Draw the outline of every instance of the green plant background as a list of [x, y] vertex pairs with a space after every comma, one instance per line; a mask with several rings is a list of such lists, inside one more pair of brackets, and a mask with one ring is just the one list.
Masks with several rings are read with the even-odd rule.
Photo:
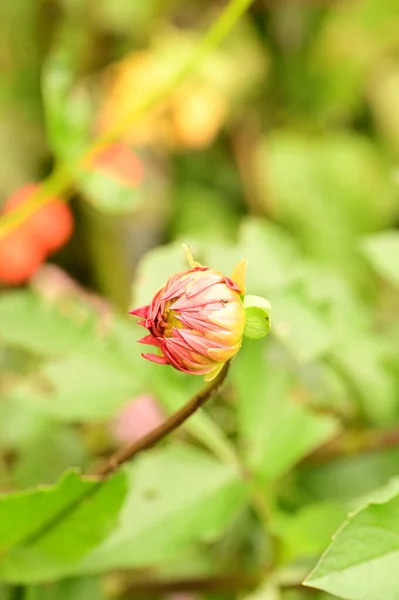
[[[80, 285], [62, 283], [61, 271], [46, 271], [20, 290], [0, 289], [0, 600], [121, 600], [131, 598], [282, 600], [398, 600], [397, 566], [399, 559], [399, 210], [399, 0], [271, 0], [254, 2], [225, 40], [200, 60], [164, 101], [174, 98], [176, 115], [184, 111], [189, 93], [200, 88], [207, 102], [198, 122], [189, 119], [177, 140], [174, 119], [160, 138], [158, 121], [150, 121], [151, 142], [132, 144], [144, 167], [144, 180], [134, 186], [102, 172], [73, 170], [74, 161], [93, 141], [98, 126], [92, 116], [111, 95], [107, 80], [111, 66], [139, 53], [153, 57], [157, 66], [144, 87], [127, 88], [125, 101], [135, 103], [179, 72], [225, 5], [221, 2], [165, 0], [0, 0], [0, 202], [27, 181], [44, 179], [57, 164], [68, 167], [72, 181], [71, 206], [77, 223], [72, 241], [50, 260]], [[80, 475], [117, 448], [109, 425], [128, 400], [151, 392], [166, 414], [174, 411], [202, 386], [200, 380], [142, 360], [136, 341], [140, 333], [127, 311], [148, 301], [169, 275], [185, 267], [181, 243], [189, 243], [198, 261], [229, 273], [240, 259], [248, 258], [247, 290], [271, 301], [272, 331], [265, 340], [245, 340], [222, 392], [178, 431], [114, 475], [98, 493], [89, 494], [94, 482]], [[89, 499], [50, 527], [53, 518], [84, 491]], [[214, 133], [201, 143], [201, 135], [214, 127]], [[178, 89], [189, 90], [179, 101]]]

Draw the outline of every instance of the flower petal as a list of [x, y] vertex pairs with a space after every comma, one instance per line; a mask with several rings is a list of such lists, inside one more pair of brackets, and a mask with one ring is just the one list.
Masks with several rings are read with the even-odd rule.
[[134, 315], [138, 317], [147, 318], [149, 309], [149, 305], [147, 305], [138, 308], [128, 312], [130, 313], [128, 314]]
[[241, 342], [233, 346], [227, 347], [220, 349], [216, 349], [216, 348], [208, 350], [208, 354], [211, 359], [216, 362], [225, 362], [235, 356], [239, 350], [241, 346]]
[[142, 353], [141, 356], [146, 359], [152, 362], [159, 364], [169, 364], [169, 362], [166, 357], [160, 356], [154, 354], [148, 353]]
[[151, 335], [148, 335], [138, 340], [138, 343], [146, 344], [151, 345], [158, 346], [156, 347], [161, 347], [161, 343], [160, 342], [155, 336]]

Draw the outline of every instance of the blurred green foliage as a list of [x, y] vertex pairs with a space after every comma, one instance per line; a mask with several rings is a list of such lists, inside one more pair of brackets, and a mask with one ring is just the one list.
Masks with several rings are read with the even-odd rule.
[[[2, 0], [0, 4], [0, 195], [1, 203], [26, 181], [43, 179], [54, 165], [62, 165], [73, 177], [72, 204], [77, 228], [71, 242], [22, 289], [0, 291], [0, 600], [105, 600], [133, 598], [176, 598], [182, 582], [191, 577], [187, 599], [315, 600], [396, 600], [399, 596], [397, 572], [399, 529], [397, 476], [399, 472], [399, 209], [399, 0], [256, 0], [240, 23], [180, 86], [123, 132], [121, 138], [142, 164], [144, 176], [135, 183], [92, 165], [76, 166], [76, 158], [138, 101], [178, 71], [223, 6], [223, 2], [166, 0]], [[267, 297], [272, 306], [272, 331], [267, 340], [245, 341], [222, 392], [178, 431], [116, 475], [75, 512], [47, 531], [45, 523], [81, 490], [97, 485], [70, 468], [87, 470], [119, 445], [112, 432], [112, 421], [125, 404], [142, 393], [152, 394], [166, 415], [174, 411], [202, 386], [200, 380], [142, 360], [136, 341], [140, 333], [127, 309], [146, 303], [171, 274], [185, 268], [181, 242], [189, 243], [198, 261], [229, 274], [240, 259], [248, 258], [247, 292]], [[320, 592], [300, 585], [307, 576]], [[337, 529], [330, 548], [309, 576]]]

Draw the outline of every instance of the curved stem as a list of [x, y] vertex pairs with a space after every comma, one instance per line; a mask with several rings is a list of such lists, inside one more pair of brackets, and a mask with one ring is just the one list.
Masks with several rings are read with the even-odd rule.
[[204, 592], [237, 592], [248, 589], [253, 589], [262, 583], [267, 573], [263, 572], [233, 572], [214, 574], [210, 576], [190, 578], [179, 578], [155, 579], [140, 580], [132, 582], [123, 590], [120, 596], [121, 599], [144, 597], [162, 594]]
[[131, 111], [120, 119], [113, 129], [100, 136], [86, 152], [77, 160], [75, 165], [60, 165], [43, 184], [38, 191], [13, 211], [3, 215], [0, 219], [0, 238], [4, 236], [26, 220], [40, 208], [50, 201], [52, 197], [64, 194], [73, 183], [75, 174], [82, 168], [86, 168], [97, 155], [122, 134], [125, 129], [136, 121], [147, 111], [157, 105], [174, 91], [190, 73], [194, 71], [206, 56], [224, 39], [253, 1], [254, 0], [231, 0], [225, 9], [215, 21], [198, 45], [196, 49], [179, 71], [172, 76], [170, 80], [160, 87], [153, 93], [147, 95], [133, 107]]
[[162, 424], [135, 442], [128, 446], [119, 450], [91, 474], [103, 477], [107, 476], [116, 470], [123, 464], [135, 456], [140, 452], [154, 445], [173, 431], [188, 419], [192, 415], [210, 398], [221, 388], [229, 370], [229, 362], [227, 362], [214, 380], [196, 395], [180, 409], [173, 414]]
[[399, 427], [396, 426], [382, 429], [376, 428], [360, 430], [349, 429], [325, 444], [317, 448], [303, 459], [304, 464], [315, 465], [357, 455], [387, 450], [391, 448], [397, 448], [399, 445]]
[[60, 511], [54, 515], [46, 522], [41, 524], [39, 528], [19, 543], [26, 544], [30, 544], [35, 543], [55, 527], [66, 518], [70, 516], [81, 504], [98, 493], [111, 474], [117, 470], [125, 463], [142, 451], [152, 446], [170, 433], [178, 427], [200, 408], [205, 402], [218, 392], [225, 380], [229, 369], [229, 362], [227, 362], [216, 378], [201, 390], [186, 404], [162, 424], [133, 444], [117, 452], [101, 466], [89, 474], [98, 478], [97, 484], [87, 490]]

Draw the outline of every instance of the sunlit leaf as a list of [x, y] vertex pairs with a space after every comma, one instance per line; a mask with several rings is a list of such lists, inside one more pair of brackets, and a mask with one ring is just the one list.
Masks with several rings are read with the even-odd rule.
[[399, 286], [399, 233], [395, 231], [387, 231], [376, 235], [365, 238], [362, 245], [364, 252], [377, 272], [395, 286]]
[[331, 540], [332, 535], [345, 519], [347, 514], [344, 508], [336, 504], [325, 502], [326, 503], [308, 504], [302, 509], [293, 514], [289, 513], [278, 513], [275, 517], [273, 525], [273, 530], [280, 539], [282, 546], [282, 554], [288, 562], [303, 557], [317, 557]]
[[[97, 489], [98, 484], [95, 480], [84, 478], [75, 472], [68, 472], [54, 485], [0, 497], [0, 580], [14, 582], [30, 582], [48, 580], [70, 573], [81, 558], [104, 539], [113, 528], [125, 494], [125, 478], [123, 473], [118, 473]], [[69, 511], [68, 507], [85, 494], [92, 492], [75, 510]]]
[[24, 600], [105, 600], [105, 595], [100, 581], [94, 578], [76, 578], [74, 579], [69, 579], [41, 585], [36, 585], [28, 586], [25, 591]]
[[120, 526], [96, 549], [83, 559], [78, 569], [81, 572], [95, 572], [118, 568], [155, 566], [171, 560], [194, 543], [216, 540], [244, 506], [248, 498], [248, 489], [234, 467], [225, 466], [203, 453], [186, 446], [182, 446], [152, 452], [143, 456], [130, 467], [130, 491], [121, 516]]
[[389, 485], [388, 494], [377, 499], [351, 514], [345, 524], [338, 530], [331, 544], [312, 573], [306, 581], [307, 585], [325, 590], [347, 600], [396, 600], [399, 593], [399, 581], [397, 575], [397, 566], [399, 558], [399, 510], [398, 481], [395, 490]]
[[295, 399], [293, 380], [289, 372], [277, 364], [267, 364], [265, 360], [265, 350], [261, 342], [246, 341], [234, 366], [233, 377], [237, 387], [239, 403], [239, 427], [241, 434], [241, 440], [249, 465], [266, 480], [272, 480], [285, 473], [314, 448], [324, 443], [336, 433], [338, 428], [337, 423], [333, 418], [315, 413], [304, 404]]
[[22, 383], [16, 386], [9, 392], [10, 396], [21, 404], [25, 403], [39, 412], [63, 421], [85, 421], [107, 419], [130, 398], [137, 394], [141, 385], [141, 380], [137, 381], [135, 375], [106, 361], [95, 360], [88, 357], [80, 357], [76, 356], [52, 361], [46, 363], [36, 379]]

